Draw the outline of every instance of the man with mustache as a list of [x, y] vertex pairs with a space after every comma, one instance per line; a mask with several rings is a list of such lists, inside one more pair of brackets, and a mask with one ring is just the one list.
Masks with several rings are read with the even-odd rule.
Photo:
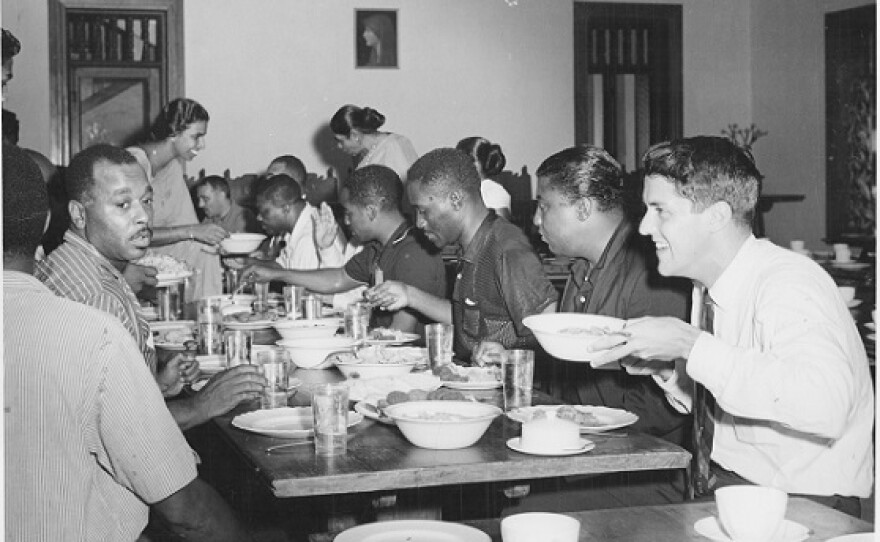
[[[136, 340], [146, 362], [166, 398], [177, 395], [183, 387], [183, 382], [198, 375], [198, 366], [185, 364], [179, 354], [160, 367], [158, 363], [149, 325], [143, 316], [137, 298], [122, 273], [128, 263], [143, 256], [151, 242], [152, 189], [142, 168], [128, 151], [108, 145], [94, 145], [76, 155], [68, 167], [65, 178], [69, 197], [70, 229], [66, 232], [63, 244], [37, 265], [35, 276], [58, 295], [95, 307], [116, 317]], [[184, 430], [230, 410], [243, 400], [255, 397], [261, 392], [264, 380], [253, 366], [240, 366], [215, 376], [205, 387], [191, 397], [178, 399], [167, 403], [176, 421]]]

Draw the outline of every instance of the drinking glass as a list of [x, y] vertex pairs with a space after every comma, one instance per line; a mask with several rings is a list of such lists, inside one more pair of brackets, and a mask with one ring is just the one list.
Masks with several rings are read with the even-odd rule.
[[243, 364], [251, 364], [251, 354], [253, 339], [253, 335], [251, 331], [243, 330], [227, 330], [224, 334], [224, 338], [226, 354], [226, 367], [231, 368]]
[[302, 308], [303, 298], [306, 292], [305, 287], [299, 286], [283, 286], [283, 299], [287, 318], [292, 319], [302, 318], [303, 316]]
[[532, 397], [534, 362], [534, 352], [530, 350], [518, 350], [514, 349], [506, 352], [502, 359], [502, 374], [504, 405], [505, 412], [519, 408], [531, 406]]
[[207, 355], [213, 355], [222, 353], [223, 349], [222, 323], [221, 310], [221, 301], [218, 297], [211, 299], [201, 299], [196, 302], [196, 319], [198, 327], [198, 337], [199, 341], [198, 350], [200, 354]]
[[288, 403], [288, 396], [290, 361], [287, 352], [283, 350], [272, 349], [260, 351], [256, 355], [257, 365], [260, 372], [266, 378], [267, 383], [260, 400], [260, 408], [266, 409], [286, 407]]
[[367, 338], [370, 319], [372, 312], [372, 305], [366, 302], [358, 301], [349, 304], [346, 308], [344, 316], [344, 321], [345, 335], [356, 340], [363, 340]]
[[444, 364], [452, 363], [453, 355], [453, 344], [454, 330], [451, 324], [436, 323], [425, 326], [425, 335], [429, 361], [429, 365], [432, 370]]
[[314, 433], [315, 451], [318, 456], [324, 456], [345, 455], [347, 448], [348, 386], [344, 383], [326, 383], [315, 385], [312, 390], [312, 404], [314, 423]]

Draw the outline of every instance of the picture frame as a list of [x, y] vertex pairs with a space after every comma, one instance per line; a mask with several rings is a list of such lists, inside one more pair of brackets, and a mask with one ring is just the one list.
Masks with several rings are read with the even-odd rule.
[[355, 68], [368, 69], [398, 68], [398, 9], [354, 9]]

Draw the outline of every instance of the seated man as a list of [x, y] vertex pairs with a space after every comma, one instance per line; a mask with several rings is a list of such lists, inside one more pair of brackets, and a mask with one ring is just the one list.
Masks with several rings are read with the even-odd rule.
[[366, 293], [368, 298], [387, 310], [411, 307], [434, 321], [453, 324], [455, 329], [455, 355], [462, 360], [470, 360], [481, 341], [490, 341], [508, 348], [532, 348], [537, 344], [530, 330], [522, 324], [522, 319], [531, 314], [554, 311], [558, 294], [544, 273], [539, 259], [521, 230], [485, 207], [480, 192], [480, 179], [471, 159], [462, 151], [445, 148], [432, 151], [418, 159], [408, 171], [406, 189], [416, 217], [416, 225], [437, 248], [455, 244], [461, 251], [460, 269], [456, 277], [451, 301], [396, 281], [387, 281], [374, 287]]
[[292, 178], [300, 185], [301, 189], [304, 189], [307, 177], [307, 172], [305, 167], [301, 160], [292, 155], [282, 155], [273, 159], [270, 163], [265, 173], [265, 178], [270, 178], [279, 175], [286, 175]]
[[[253, 266], [244, 272], [244, 278], [253, 277], [260, 281], [279, 280], [325, 294], [343, 292], [362, 285], [373, 286], [387, 280], [395, 280], [437, 297], [444, 296], [446, 289], [443, 262], [436, 250], [430, 253], [400, 211], [402, 184], [394, 171], [384, 166], [372, 165], [355, 171], [344, 186], [341, 195], [347, 222], [354, 236], [364, 245], [364, 249], [353, 257], [342, 267], [309, 271], [278, 269], [259, 265]], [[374, 313], [373, 325], [408, 331], [420, 331], [426, 321], [423, 316], [410, 309], [404, 309], [389, 313]]]
[[[95, 145], [80, 152], [71, 160], [65, 179], [70, 200], [69, 207], [71, 223], [63, 244], [37, 265], [36, 276], [58, 295], [92, 306], [110, 314], [120, 321], [136, 341], [149, 368], [157, 372], [156, 354], [149, 325], [132, 290], [121, 273], [128, 263], [143, 256], [151, 241], [152, 190], [141, 167], [128, 151], [107, 145]], [[261, 393], [265, 380], [253, 366], [239, 366], [214, 376], [201, 390], [190, 397], [169, 401], [168, 406], [179, 425], [186, 429], [228, 411], [244, 400], [256, 397]], [[158, 373], [157, 381], [167, 397], [181, 392], [182, 383], [179, 375], [181, 356], [175, 356]], [[190, 375], [197, 371], [197, 366], [182, 370]]]
[[761, 175], [749, 155], [723, 137], [694, 137], [655, 145], [644, 156], [646, 212], [639, 229], [654, 241], [661, 275], [688, 277], [695, 284], [691, 324], [671, 317], [645, 317], [629, 321], [623, 333], [602, 338], [590, 348], [598, 350], [595, 365], [620, 360], [632, 372], [650, 372], [678, 410], [694, 414], [694, 460], [691, 482], [695, 495], [710, 496], [718, 486], [748, 483], [775, 487], [794, 495], [802, 495], [859, 517], [859, 497], [869, 497], [873, 483], [874, 394], [866, 353], [856, 326], [831, 277], [811, 259], [753, 236], [751, 226], [758, 198]]
[[203, 210], [205, 216], [202, 222], [216, 224], [224, 228], [228, 233], [253, 233], [261, 230], [252, 211], [242, 207], [231, 199], [229, 183], [224, 177], [211, 175], [199, 180], [196, 186], [196, 191], [199, 208]]
[[15, 540], [136, 540], [146, 526], [150, 509], [177, 535], [188, 540], [215, 541], [248, 540], [248, 535], [214, 489], [198, 478], [193, 454], [168, 412], [133, 339], [115, 318], [90, 307], [58, 297], [32, 276], [34, 251], [39, 243], [47, 217], [48, 199], [36, 166], [17, 149], [3, 145], [4, 385], [5, 481], [15, 496], [6, 500], [6, 536]]

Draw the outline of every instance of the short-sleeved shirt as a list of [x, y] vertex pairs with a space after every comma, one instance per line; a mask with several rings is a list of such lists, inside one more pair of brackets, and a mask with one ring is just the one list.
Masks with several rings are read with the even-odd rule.
[[174, 494], [196, 479], [195, 457], [171, 416], [129, 332], [115, 318], [103, 312], [58, 296], [29, 274], [6, 270], [4, 276], [4, 400], [5, 472], [7, 488], [14, 488], [6, 502], [6, 537], [11, 540], [74, 540], [105, 541], [136, 540], [148, 522], [148, 506]]
[[205, 217], [202, 223], [209, 223], [218, 225], [224, 228], [228, 233], [259, 233], [261, 229], [253, 212], [249, 209], [243, 207], [231, 200], [229, 210], [223, 217]]
[[469, 360], [474, 349], [482, 341], [498, 342], [506, 348], [533, 348], [538, 344], [531, 332], [521, 321], [527, 316], [539, 313], [557, 302], [558, 294], [544, 272], [539, 258], [523, 233], [518, 227], [490, 212], [483, 221], [461, 257], [453, 289], [452, 300], [453, 321], [455, 332], [455, 355], [461, 359]]
[[[377, 283], [377, 270], [380, 270], [383, 280], [395, 280], [416, 288], [432, 295], [443, 298], [446, 293], [446, 283], [445, 270], [442, 258], [437, 250], [428, 248], [427, 243], [410, 224], [403, 222], [394, 232], [387, 243], [383, 244], [377, 241], [367, 243], [362, 251], [352, 257], [346, 264], [344, 269], [347, 275], [354, 280], [373, 286]], [[372, 326], [388, 327], [393, 317], [391, 313], [374, 311]], [[420, 313], [412, 312], [423, 325], [426, 320]]]
[[[595, 266], [583, 259], [575, 260], [559, 308], [560, 312], [575, 312], [602, 315], [628, 319], [646, 316], [671, 316], [684, 320], [688, 317], [688, 302], [692, 284], [686, 279], [663, 277], [658, 273], [653, 243], [647, 238], [639, 235], [629, 222], [624, 221], [618, 226]], [[563, 397], [568, 402], [591, 405], [601, 405], [628, 410], [638, 415], [637, 430], [667, 438], [683, 445], [686, 439], [684, 428], [688, 418], [675, 411], [669, 404], [662, 390], [650, 379], [621, 370], [592, 369], [584, 363], [567, 363], [562, 365], [564, 386]]]
[[45, 259], [36, 263], [35, 276], [57, 295], [88, 305], [114, 316], [129, 332], [136, 341], [151, 372], [155, 373], [157, 366], [156, 352], [152, 343], [150, 327], [143, 314], [135, 294], [121, 273], [89, 242], [70, 230], [65, 235], [63, 243]]

